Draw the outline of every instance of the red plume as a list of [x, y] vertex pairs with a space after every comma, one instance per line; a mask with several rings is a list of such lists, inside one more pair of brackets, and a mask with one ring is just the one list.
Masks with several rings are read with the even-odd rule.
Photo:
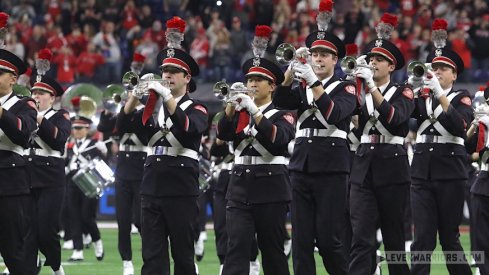
[[354, 56], [358, 55], [358, 46], [354, 43], [350, 43], [352, 44], [348, 44], [344, 47], [346, 47], [346, 55], [349, 56]]
[[29, 78], [32, 74], [32, 68], [30, 67], [29, 66], [24, 74], [28, 76]]
[[447, 28], [448, 24], [446, 20], [442, 19], [435, 19], [432, 24], [432, 30], [447, 30]]
[[334, 2], [331, 0], [324, 0], [320, 2], [319, 7], [319, 11], [322, 12], [332, 12]]
[[484, 91], [486, 87], [484, 86], [480, 86], [478, 90], [479, 91]]
[[139, 53], [136, 53], [136, 51], [133, 55], [133, 60], [134, 62], [138, 62], [142, 63], [144, 62], [146, 57], [143, 55]]
[[76, 108], [80, 106], [80, 102], [81, 98], [78, 96], [77, 97], [73, 97], [71, 100], [72, 105]]
[[381, 16], [381, 21], [394, 27], [396, 27], [398, 22], [398, 20], [397, 16], [388, 13], [384, 13], [382, 17]]
[[50, 61], [51, 61], [52, 56], [52, 52], [49, 49], [45, 48], [43, 49], [41, 49], [38, 53], [38, 58], [40, 59], [44, 59]]
[[0, 28], [3, 28], [7, 26], [9, 15], [7, 13], [1, 12], [0, 13]]
[[257, 25], [255, 29], [255, 35], [256, 37], [260, 37], [269, 38], [272, 31], [271, 27], [270, 27], [266, 25]]
[[167, 29], [173, 28], [174, 29], [178, 29], [180, 33], [184, 33], [186, 25], [186, 22], [181, 18], [177, 16], [174, 16], [174, 17], [167, 21], [166, 24]]

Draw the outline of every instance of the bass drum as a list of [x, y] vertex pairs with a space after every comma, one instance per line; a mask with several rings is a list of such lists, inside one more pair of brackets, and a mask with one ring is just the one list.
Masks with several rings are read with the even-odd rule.
[[87, 197], [92, 198], [100, 198], [103, 194], [105, 188], [110, 185], [114, 183], [115, 179], [114, 174], [111, 168], [102, 160], [98, 158], [94, 158], [91, 162], [88, 167], [81, 169], [74, 175], [72, 179], [73, 181]]

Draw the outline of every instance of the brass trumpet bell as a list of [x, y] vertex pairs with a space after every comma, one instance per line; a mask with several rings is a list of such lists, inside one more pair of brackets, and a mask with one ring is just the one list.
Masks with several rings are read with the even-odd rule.
[[106, 88], [103, 93], [103, 102], [104, 108], [108, 111], [112, 113], [117, 113], [119, 108], [127, 98], [127, 93], [124, 88], [123, 86], [116, 84], [111, 84], [106, 87]]
[[224, 81], [220, 81], [216, 83], [215, 83], [213, 87], [213, 92], [217, 99], [218, 98], [220, 100], [224, 100], [228, 96], [230, 88], [230, 86]]
[[278, 63], [282, 65], [289, 65], [296, 57], [296, 50], [292, 44], [286, 43], [281, 43], [277, 48], [275, 53], [275, 57]]
[[122, 81], [122, 85], [128, 90], [132, 90], [138, 85], [139, 81], [139, 76], [135, 73], [131, 71], [127, 71], [123, 76]]
[[357, 67], [357, 63], [355, 57], [351, 56], [346, 56], [340, 60], [340, 66], [343, 72], [348, 75], [353, 74], [353, 73]]
[[429, 66], [422, 62], [418, 61], [413, 61], [408, 64], [407, 71], [408, 77], [412, 76], [416, 79], [421, 79], [427, 72], [430, 69]]

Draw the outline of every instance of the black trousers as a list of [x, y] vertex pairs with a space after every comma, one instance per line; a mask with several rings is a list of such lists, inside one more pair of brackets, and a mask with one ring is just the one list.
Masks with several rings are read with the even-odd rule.
[[2, 221], [2, 225], [0, 227], [0, 253], [2, 256], [7, 267], [12, 275], [25, 274], [24, 247], [24, 242], [27, 232], [31, 208], [30, 207], [30, 195], [20, 195], [18, 196], [6, 196], [0, 198], [0, 221]]
[[[376, 264], [373, 256], [377, 248], [376, 232], [379, 224], [382, 232], [384, 246], [387, 253], [393, 253], [405, 260], [404, 213], [406, 205], [407, 192], [409, 191], [409, 184], [392, 185], [375, 187], [371, 181], [370, 174], [368, 174], [363, 185], [352, 184], [350, 194], [350, 216], [353, 233], [351, 252], [350, 256], [351, 258], [348, 274], [353, 275], [361, 274], [370, 275]], [[388, 264], [389, 274], [397, 274], [402, 275], [409, 274], [409, 269], [407, 263], [402, 261], [393, 264], [389, 264], [390, 257], [387, 258]]]
[[142, 249], [143, 263], [141, 275], [152, 274], [169, 274], [169, 256], [168, 252], [169, 246], [168, 238], [171, 244], [171, 252], [174, 264], [174, 275], [195, 275], [194, 254], [194, 228], [198, 213], [197, 197], [157, 197], [141, 195], [142, 218]]
[[[412, 262], [411, 263], [411, 274], [422, 275], [430, 273], [430, 264], [426, 263], [420, 263], [416, 261], [416, 252], [421, 251], [427, 251], [431, 252], [435, 249], [437, 242], [436, 237], [438, 231], [440, 243], [444, 252], [453, 251], [463, 253], [463, 249], [459, 240], [459, 228], [462, 219], [464, 199], [464, 192], [465, 180], [437, 181], [430, 181], [413, 178], [411, 188], [411, 203], [414, 226], [414, 241], [411, 247]], [[468, 264], [451, 264], [447, 262], [447, 267], [449, 274], [456, 275], [472, 274]]]
[[118, 226], [118, 249], [122, 260], [127, 261], [132, 260], [131, 231], [131, 225], [133, 221], [139, 230], [141, 226], [141, 205], [140, 190], [141, 180], [127, 180], [117, 179], [115, 190], [116, 198], [116, 215]]
[[69, 193], [68, 200], [70, 212], [70, 219], [71, 233], [75, 250], [83, 250], [83, 239], [84, 227], [86, 227], [87, 231], [91, 236], [93, 242], [100, 240], [100, 232], [96, 223], [96, 217], [98, 201], [100, 201], [96, 198], [88, 198], [83, 193], [74, 183], [70, 182], [68, 185], [68, 191]]
[[291, 171], [290, 176], [293, 189], [291, 207], [292, 229], [292, 255], [294, 270], [294, 274], [301, 275], [311, 275], [316, 274], [314, 255], [314, 245], [318, 247], [319, 253], [322, 257], [324, 265], [329, 274], [347, 274], [347, 260], [346, 251], [342, 241], [344, 237], [343, 227], [345, 218], [345, 207], [348, 185], [348, 174], [344, 173], [332, 174], [310, 174]]
[[[226, 209], [227, 201], [225, 197], [227, 195], [224, 193], [216, 190], [213, 194], [213, 216], [215, 236], [216, 248], [217, 255], [221, 264], [224, 264], [226, 254], [227, 250], [228, 240], [228, 235], [226, 229]], [[258, 255], [258, 247], [256, 242], [256, 238], [254, 238], [251, 249], [250, 260], [248, 261], [255, 261]]]
[[484, 264], [481, 263], [477, 265], [479, 267], [481, 275], [489, 275], [489, 234], [488, 236], [489, 228], [489, 196], [484, 196], [476, 194], [472, 194], [471, 200], [472, 208], [472, 214], [471, 219], [473, 219], [471, 226], [475, 226], [473, 230], [474, 236], [473, 251], [483, 251], [485, 256]]
[[265, 275], [286, 275], [290, 274], [289, 272], [287, 259], [284, 253], [284, 232], [287, 210], [287, 202], [247, 205], [232, 201], [228, 201], [226, 215], [226, 227], [229, 238], [226, 256], [222, 275], [248, 275], [249, 271], [252, 245], [256, 234], [258, 246], [262, 254], [262, 261], [263, 271]]
[[61, 252], [60, 239], [58, 234], [59, 230], [59, 221], [61, 213], [63, 199], [65, 191], [65, 186], [57, 186], [49, 188], [35, 188], [31, 189], [32, 208], [31, 213], [29, 230], [26, 238], [24, 247], [25, 251], [26, 268], [27, 274], [37, 274], [37, 258], [39, 250], [46, 258], [45, 266], [51, 266], [54, 272], [59, 269], [61, 262]]

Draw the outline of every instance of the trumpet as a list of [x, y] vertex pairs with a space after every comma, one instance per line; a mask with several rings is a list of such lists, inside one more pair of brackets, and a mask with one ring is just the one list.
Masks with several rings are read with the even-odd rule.
[[346, 56], [340, 61], [340, 65], [343, 72], [348, 75], [353, 75], [357, 68], [368, 68], [372, 70], [376, 69], [373, 66], [361, 64], [358, 64], [355, 57], [351, 56]]
[[430, 63], [425, 63], [418, 61], [413, 61], [411, 62], [410, 62], [407, 68], [407, 73], [409, 77], [412, 76], [416, 80], [421, 81], [421, 79], [425, 76], [428, 71], [432, 69]]
[[292, 45], [288, 43], [281, 43], [277, 48], [275, 52], [275, 57], [278, 63], [282, 65], [289, 65], [295, 58], [296, 60], [296, 50], [293, 45]]
[[122, 80], [122, 84], [127, 90], [132, 92], [136, 97], [141, 97], [149, 94], [149, 90], [148, 88], [149, 84], [155, 81], [166, 87], [169, 87], [169, 81], [164, 79], [153, 73], [149, 73], [144, 75], [140, 78], [135, 72], [129, 71], [124, 74]]
[[234, 83], [231, 87], [224, 81], [220, 81], [216, 83], [215, 83], [213, 87], [213, 92], [216, 97], [220, 100], [227, 102], [229, 102], [234, 96], [238, 94], [242, 94], [253, 95], [256, 91], [253, 89], [248, 89], [243, 83], [239, 82]]

